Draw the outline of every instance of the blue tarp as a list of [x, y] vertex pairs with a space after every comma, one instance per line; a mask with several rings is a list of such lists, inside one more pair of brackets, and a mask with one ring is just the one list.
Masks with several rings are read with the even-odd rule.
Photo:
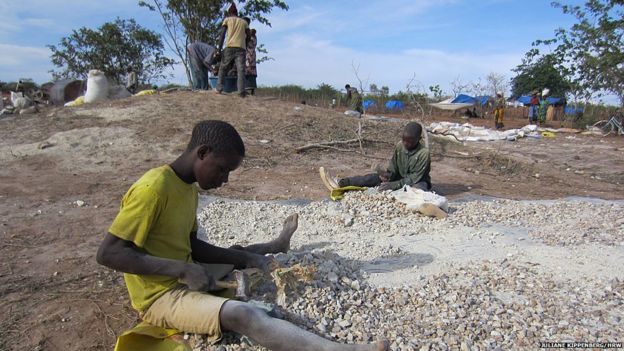
[[468, 103], [472, 104], [476, 103], [476, 102], [475, 98], [464, 94], [459, 94], [455, 99], [450, 102], [453, 103]]
[[391, 100], [387, 102], [386, 101], [385, 108], [391, 110], [402, 110], [404, 109], [404, 105], [401, 101], [395, 100]]
[[475, 99], [477, 103], [483, 106], [487, 104], [490, 99], [491, 99], [490, 96], [476, 96]]
[[364, 100], [363, 103], [363, 107], [364, 109], [368, 109], [377, 105], [375, 101], [373, 100]]
[[455, 99], [450, 102], [453, 103], [466, 103], [473, 104], [486, 105], [490, 98], [489, 96], [480, 96], [474, 97], [464, 94], [459, 94]]
[[567, 115], [573, 115], [580, 114], [584, 113], [584, 108], [580, 108], [576, 109], [575, 108], [571, 106], [567, 106], [566, 108], [565, 106], [564, 113]]

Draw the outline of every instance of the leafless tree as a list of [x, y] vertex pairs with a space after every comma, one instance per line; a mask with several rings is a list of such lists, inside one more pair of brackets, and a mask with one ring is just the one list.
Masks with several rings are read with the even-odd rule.
[[496, 72], [490, 72], [486, 77], [487, 87], [493, 96], [495, 96], [497, 92], [505, 92], [508, 88], [508, 84], [504, 75]]
[[454, 97], [457, 97], [460, 93], [465, 92], [466, 92], [469, 87], [468, 83], [462, 81], [461, 77], [458, 75], [451, 83], [451, 87], [453, 94]]

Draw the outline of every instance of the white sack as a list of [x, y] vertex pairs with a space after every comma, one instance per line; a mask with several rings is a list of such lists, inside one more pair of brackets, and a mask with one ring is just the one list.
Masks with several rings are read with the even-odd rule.
[[407, 185], [400, 189], [392, 192], [391, 195], [398, 201], [405, 204], [407, 208], [414, 211], [419, 209], [423, 204], [427, 203], [435, 205], [444, 211], [448, 213], [448, 200], [444, 197], [431, 192], [424, 191], [420, 189], [410, 187]]
[[102, 71], [96, 70], [91, 70], [88, 77], [87, 84], [87, 90], [85, 96], [85, 103], [91, 103], [106, 100], [109, 94], [108, 81], [105, 75]]

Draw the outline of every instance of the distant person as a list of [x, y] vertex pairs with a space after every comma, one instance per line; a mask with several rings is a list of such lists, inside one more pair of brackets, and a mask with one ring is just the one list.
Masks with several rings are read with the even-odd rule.
[[538, 93], [534, 92], [532, 95], [529, 106], [529, 111], [528, 116], [530, 125], [539, 123], [538, 122], [538, 114], [539, 100]]
[[357, 88], [352, 87], [348, 84], [345, 85], [346, 93], [346, 100], [347, 104], [351, 110], [356, 111], [362, 114], [364, 113], [363, 106], [362, 95], [358, 92]]
[[133, 94], [137, 92], [136, 91], [138, 86], [138, 82], [136, 73], [132, 67], [129, 67], [127, 73], [127, 77], [126, 88], [129, 92]]
[[506, 101], [503, 96], [503, 92], [497, 92], [496, 94], [495, 105], [494, 115], [495, 121], [495, 128], [498, 129], [502, 129], [504, 126], [503, 122], [505, 113]]
[[402, 141], [396, 144], [393, 156], [386, 170], [378, 170], [378, 172], [362, 176], [357, 176], [339, 179], [334, 179], [328, 174], [321, 173], [321, 177], [326, 187], [331, 190], [348, 186], [371, 187], [378, 187], [380, 191], [401, 189], [405, 184], [428, 192], [432, 187], [430, 174], [431, 162], [429, 150], [421, 143], [422, 127], [419, 123], [414, 122], [410, 122], [405, 127], [402, 134]]
[[539, 124], [540, 125], [545, 123], [549, 104], [547, 98], [550, 91], [547, 88], [542, 91], [542, 96], [539, 102], [538, 116]]
[[208, 74], [211, 70], [214, 64], [216, 51], [215, 47], [206, 43], [198, 41], [195, 41], [187, 46], [193, 83], [193, 89], [200, 90], [206, 90], [210, 89], [209, 78]]
[[[233, 65], [235, 65], [237, 74], [237, 89], [239, 96], [243, 97], [246, 95], [245, 90], [245, 70], [246, 48], [246, 38], [250, 36], [249, 24], [243, 19], [238, 16], [238, 10], [233, 2], [228, 11], [228, 15], [225, 19], [222, 25], [221, 36], [219, 47], [219, 51], [223, 53], [218, 76], [217, 91], [220, 94], [223, 90], [224, 80], [227, 73]], [[225, 50], [222, 49], [225, 41]]]
[[[256, 29], [250, 29], [250, 34], [247, 39], [246, 48], [246, 63], [245, 72], [246, 86], [246, 90], [249, 90], [251, 95], [254, 95], [257, 87], [257, 81], [256, 83], [257, 74], [256, 51], [257, 44]], [[250, 25], [250, 19], [246, 16], [245, 21]]]

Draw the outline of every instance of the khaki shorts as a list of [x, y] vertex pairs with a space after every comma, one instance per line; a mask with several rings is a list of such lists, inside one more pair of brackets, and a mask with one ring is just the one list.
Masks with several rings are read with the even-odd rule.
[[[173, 328], [184, 332], [207, 335], [210, 342], [215, 342], [221, 339], [222, 335], [220, 323], [220, 311], [223, 305], [229, 299], [203, 292], [197, 292], [188, 290], [185, 286], [179, 286], [167, 292], [159, 298], [146, 310], [142, 314], [142, 319], [147, 322], [155, 326], [166, 328]], [[233, 265], [211, 265], [205, 265], [211, 271], [215, 280], [220, 279], [232, 271]]]

